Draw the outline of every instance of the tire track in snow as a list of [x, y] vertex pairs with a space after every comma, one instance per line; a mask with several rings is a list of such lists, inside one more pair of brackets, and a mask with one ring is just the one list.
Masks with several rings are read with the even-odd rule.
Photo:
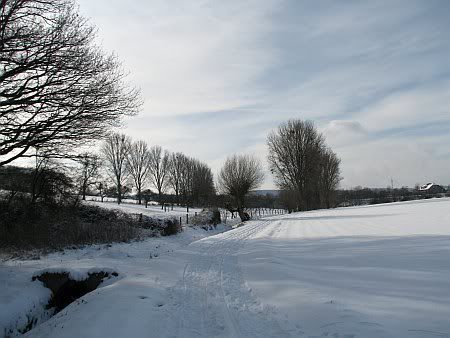
[[179, 316], [173, 337], [232, 337], [234, 338], [270, 336], [284, 337], [289, 335], [280, 329], [276, 322], [257, 300], [247, 287], [237, 263], [237, 257], [234, 255], [245, 242], [251, 236], [265, 229], [272, 222], [260, 220], [251, 222], [242, 227], [221, 235], [212, 237], [193, 243], [188, 249], [191, 256], [189, 262], [185, 265], [180, 285], [173, 287], [174, 308], [175, 313], [171, 316]]

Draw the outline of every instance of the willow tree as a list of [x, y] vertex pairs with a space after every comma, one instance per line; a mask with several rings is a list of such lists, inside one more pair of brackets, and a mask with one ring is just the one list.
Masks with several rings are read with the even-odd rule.
[[264, 175], [261, 163], [259, 160], [252, 156], [248, 155], [236, 155], [236, 154], [227, 158], [219, 173], [218, 180], [218, 186], [220, 191], [233, 199], [235, 204], [235, 209], [238, 213], [242, 221], [248, 220], [244, 212], [245, 204], [245, 197], [250, 191], [260, 187], [264, 180]]

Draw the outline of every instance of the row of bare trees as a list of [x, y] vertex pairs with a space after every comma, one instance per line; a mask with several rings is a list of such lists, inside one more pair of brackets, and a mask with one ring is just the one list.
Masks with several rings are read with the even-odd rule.
[[80, 186], [83, 199], [85, 199], [86, 192], [90, 185], [97, 184], [97, 190], [104, 189], [107, 183], [103, 181], [100, 187], [98, 182], [100, 163], [103, 163], [104, 170], [115, 189], [118, 203], [122, 200], [125, 187], [131, 185], [135, 188], [138, 203], [142, 204], [143, 197], [151, 194], [149, 188], [155, 189], [157, 200], [161, 202], [165, 193], [170, 192], [174, 193], [176, 202], [181, 204], [190, 205], [208, 204], [215, 194], [214, 179], [212, 172], [208, 165], [196, 159], [187, 156], [179, 152], [173, 153], [163, 150], [161, 146], [156, 145], [149, 147], [145, 141], [132, 141], [131, 137], [118, 133], [113, 133], [106, 138], [101, 149], [102, 155], [85, 155], [80, 163]]

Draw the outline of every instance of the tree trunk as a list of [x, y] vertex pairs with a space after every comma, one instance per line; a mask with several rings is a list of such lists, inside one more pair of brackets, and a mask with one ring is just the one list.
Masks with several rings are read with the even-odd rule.
[[142, 198], [141, 193], [141, 189], [139, 186], [138, 191], [138, 204], [141, 205], [142, 205]]

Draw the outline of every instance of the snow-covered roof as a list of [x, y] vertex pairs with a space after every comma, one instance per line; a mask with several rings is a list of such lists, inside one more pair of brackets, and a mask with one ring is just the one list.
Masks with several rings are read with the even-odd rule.
[[436, 184], [434, 183], [428, 183], [423, 185], [418, 189], [421, 191], [426, 191], [430, 189], [434, 186], [436, 186]]

